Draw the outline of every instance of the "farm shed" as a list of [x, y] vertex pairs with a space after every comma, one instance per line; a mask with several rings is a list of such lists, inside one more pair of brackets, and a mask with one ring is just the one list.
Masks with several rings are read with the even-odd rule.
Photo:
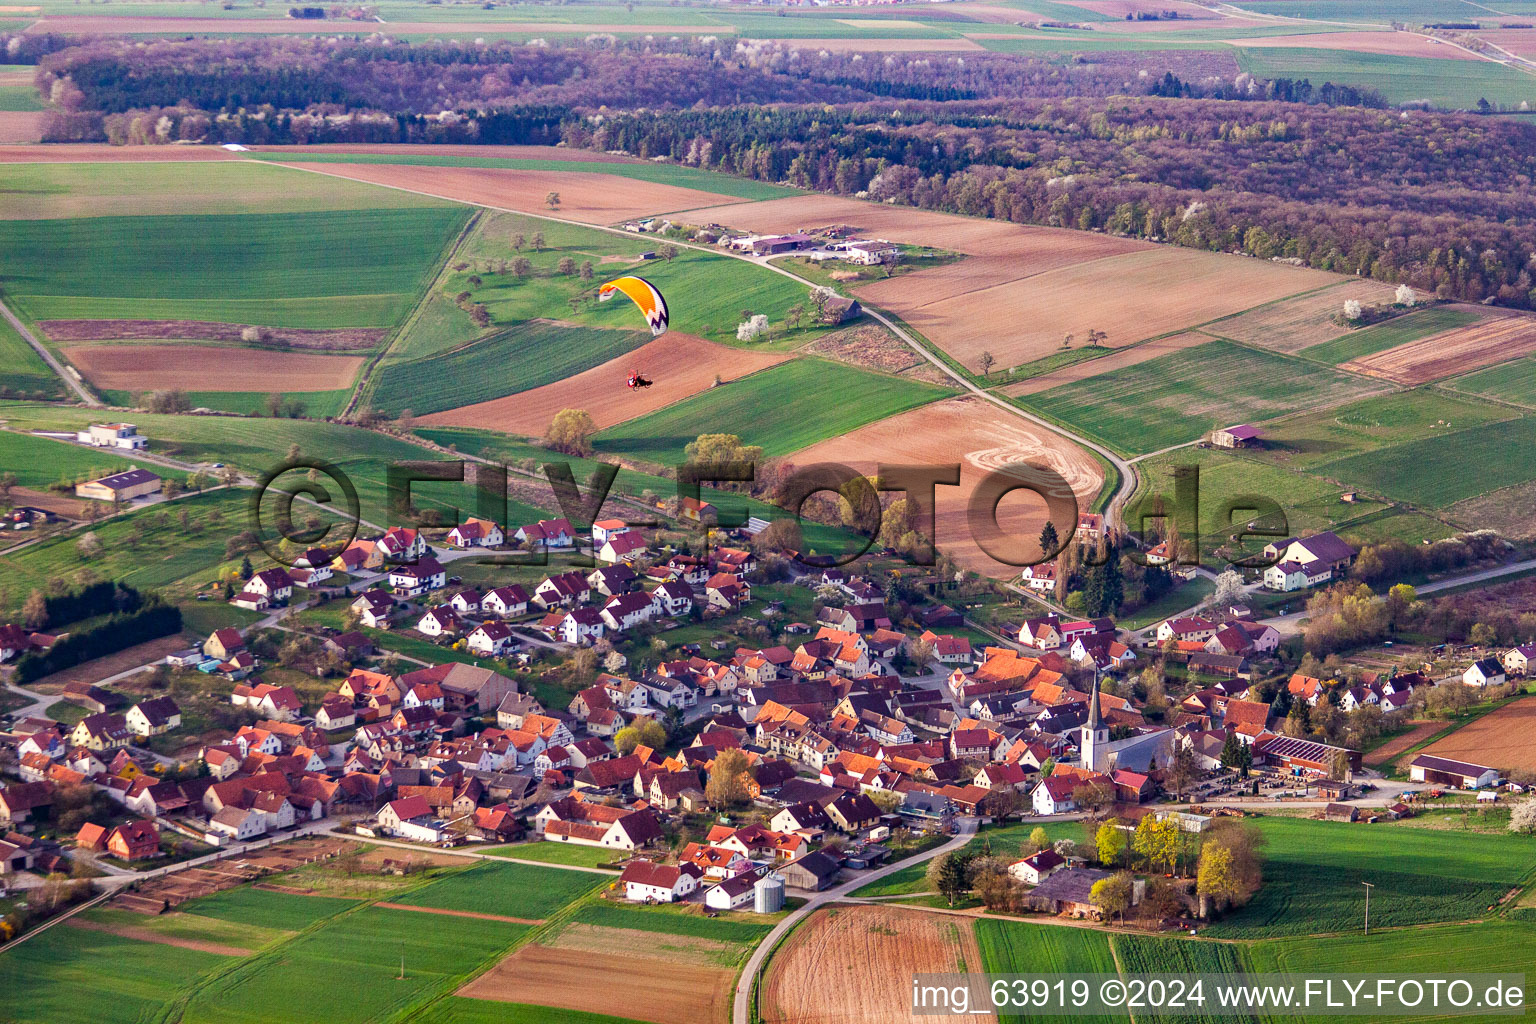
[[783, 866], [779, 871], [787, 885], [799, 889], [811, 891], [821, 891], [831, 884], [838, 872], [839, 865], [832, 857], [820, 852], [813, 852]]
[[1485, 766], [1421, 753], [1410, 764], [1410, 777], [1412, 781], [1471, 789], [1475, 789], [1494, 784], [1498, 776], [1497, 769]]
[[1256, 744], [1256, 752], [1261, 755], [1265, 763], [1298, 776], [1314, 775], [1329, 776], [1333, 775], [1334, 759], [1341, 753], [1347, 757], [1350, 773], [1357, 772], [1361, 769], [1361, 752], [1298, 738], [1278, 736]]
[[128, 501], [160, 492], [162, 488], [162, 478], [145, 469], [134, 469], [75, 485], [76, 496], [104, 501]]

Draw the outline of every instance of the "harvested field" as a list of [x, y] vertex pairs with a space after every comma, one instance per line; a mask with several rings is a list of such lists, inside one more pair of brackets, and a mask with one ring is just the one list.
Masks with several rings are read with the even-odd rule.
[[[1235, 256], [1163, 247], [1077, 263], [965, 294], [937, 298], [923, 289], [923, 272], [861, 288], [858, 293], [890, 309], [965, 365], [972, 367], [981, 351], [991, 351], [1002, 367], [1024, 363], [1057, 352], [1065, 334], [1083, 339], [1091, 328], [1107, 333], [1106, 346], [1118, 347], [1188, 327], [1334, 280], [1333, 275]], [[999, 337], [998, 324], [1021, 325]]]
[[1536, 770], [1536, 746], [1530, 739], [1536, 732], [1536, 697], [1524, 697], [1479, 718], [1426, 748], [1423, 752], [1437, 756], [1497, 767], [1503, 771]]
[[38, 325], [49, 338], [57, 342], [122, 340], [199, 340], [240, 342], [258, 347], [296, 348], [317, 351], [341, 351], [373, 348], [388, 332], [375, 328], [304, 329], [300, 328], [262, 328], [261, 340], [245, 343], [242, 336], [248, 325], [199, 321], [153, 320], [73, 320], [42, 320]]
[[148, 641], [109, 655], [91, 660], [41, 678], [29, 687], [45, 693], [62, 691], [70, 682], [94, 683], [129, 669], [154, 663], [166, 655], [186, 647], [185, 640], [178, 634]]
[[42, 136], [42, 122], [45, 112], [35, 111], [0, 111], [0, 144], [26, 144], [39, 142]]
[[[69, 15], [43, 18], [24, 30], [30, 33], [44, 32], [68, 35], [97, 34], [210, 34], [219, 36], [233, 34], [272, 34], [327, 35], [363, 32], [367, 25], [350, 22], [297, 20], [277, 18], [267, 19]], [[563, 32], [582, 35], [590, 33], [683, 35], [688, 34], [721, 34], [722, 25], [698, 26], [497, 21], [479, 22], [392, 22], [388, 24], [391, 35], [500, 35], [530, 33], [545, 36]]]
[[1115, 19], [1123, 19], [1128, 15], [1143, 13], [1159, 13], [1172, 10], [1178, 14], [1178, 22], [1189, 20], [1211, 20], [1221, 18], [1208, 8], [1177, 0], [1108, 0], [1061, 0], [1065, 4]]
[[286, 392], [331, 391], [350, 387], [363, 363], [362, 357], [182, 344], [170, 345], [135, 344], [123, 345], [72, 346], [62, 352], [97, 388], [132, 391], [161, 388], [196, 390], [214, 381], [222, 391]]
[[86, 930], [103, 932], [127, 938], [226, 956], [242, 957], [251, 955], [254, 951], [246, 948], [170, 935], [147, 928], [123, 925], [112, 925], [83, 919], [76, 915], [65, 922], [68, 927]]
[[1478, 37], [1511, 53], [1527, 58], [1536, 57], [1536, 29], [1493, 29], [1476, 32]]
[[[936, 403], [876, 422], [798, 452], [794, 460], [799, 466], [825, 461], [844, 463], [863, 473], [872, 473], [876, 462], [915, 464], [961, 463], [960, 486], [936, 488], [936, 542], [941, 549], [953, 555], [962, 567], [1001, 578], [1017, 573], [1017, 568], [990, 558], [971, 535], [967, 517], [968, 502], [986, 473], [1014, 461], [1040, 461], [1069, 482], [1080, 508], [1086, 509], [1099, 492], [1104, 479], [1099, 464], [1085, 451], [1044, 428], [1006, 414], [976, 397], [962, 397]], [[1037, 537], [1046, 517], [1044, 501], [1022, 491], [1005, 498], [997, 513], [1001, 528], [1018, 537]]]
[[11, 489], [9, 497], [14, 504], [41, 508], [67, 518], [78, 519], [83, 516], [89, 502], [50, 491], [46, 492], [18, 486]]
[[103, 143], [84, 143], [78, 144], [19, 145], [0, 150], [0, 163], [133, 162], [168, 162], [242, 159], [239, 155], [218, 147], [200, 146], [117, 146]]
[[1531, 509], [1536, 506], [1536, 480], [1503, 488], [1456, 503], [1445, 510], [1447, 515], [1458, 522], [1481, 529], [1491, 529], [1512, 540], [1536, 540], [1536, 517], [1531, 516]]
[[[818, 912], [797, 928], [776, 954], [759, 989], [763, 1024], [841, 1024], [852, 1021], [871, 1024], [925, 1020], [910, 1013], [912, 976], [916, 973], [984, 970], [970, 921], [960, 917], [864, 905], [838, 907]], [[987, 1013], [966, 1019], [996, 1021], [996, 1017]]]
[[1418, 743], [1422, 742], [1446, 726], [1443, 721], [1423, 721], [1410, 723], [1413, 727], [1406, 732], [1391, 739], [1364, 755], [1363, 762], [1368, 768], [1389, 760]]
[[986, 51], [983, 46], [967, 38], [938, 38], [926, 39], [904, 38], [882, 38], [851, 36], [834, 38], [801, 38], [782, 40], [782, 45], [789, 49], [820, 50], [835, 52], [961, 52]]
[[660, 971], [656, 959], [604, 951], [594, 952], [526, 945], [457, 991], [459, 996], [553, 1007], [609, 1015], [614, 1011], [613, 993], [622, 992], [625, 1017], [668, 1024], [683, 1020], [720, 1024], [727, 1019], [733, 989], [734, 970], [671, 962]]
[[1337, 338], [1347, 330], [1333, 322], [1333, 317], [1342, 313], [1343, 302], [1354, 299], [1366, 304], [1390, 303], [1394, 300], [1394, 286], [1367, 280], [1351, 280], [1257, 308], [1207, 326], [1206, 331], [1217, 336], [1258, 345], [1288, 354]]
[[[728, 347], [674, 330], [628, 353], [560, 381], [508, 396], [418, 418], [423, 425], [473, 426], [526, 436], [541, 436], [556, 413], [565, 408], [587, 408], [600, 429], [643, 415], [711, 388], [717, 376], [728, 381], [787, 360], [791, 353], [754, 351]], [[654, 382], [651, 388], [630, 390], [624, 383], [631, 372], [641, 372]]]
[[433, 866], [464, 866], [471, 863], [471, 859], [461, 855], [431, 851], [406, 851], [395, 848], [379, 847], [367, 851], [356, 858], [360, 863], [375, 866], [391, 863]]
[[1440, 333], [1342, 364], [1341, 368], [1411, 386], [1423, 384], [1513, 359], [1536, 351], [1536, 318], [1510, 313], [1494, 313], [1478, 323]]
[[907, 244], [932, 246], [965, 254], [968, 259], [864, 285], [858, 294], [896, 309], [904, 292], [916, 289], [924, 301], [953, 297], [1061, 267], [1107, 256], [1153, 249], [1150, 243], [1080, 231], [1024, 225], [866, 202], [828, 195], [808, 195], [691, 212], [688, 222], [715, 222], [750, 231], [769, 232], [847, 224], [862, 235], [872, 235]]
[[1062, 384], [1079, 381], [1128, 366], [1134, 365], [1171, 352], [1200, 345], [1212, 340], [1210, 336], [1195, 331], [1166, 337], [1115, 352], [1109, 355], [1072, 364], [1003, 389], [1004, 393], [1013, 397], [1038, 393]]
[[912, 367], [925, 360], [884, 327], [871, 324], [845, 330], [824, 337], [807, 347], [808, 352], [864, 368], [893, 373]]
[[672, 963], [697, 964], [707, 966], [728, 966], [735, 961], [742, 948], [740, 944], [698, 936], [662, 934], [639, 929], [617, 928], [573, 922], [564, 928], [553, 941], [555, 947], [597, 953], [606, 953], [616, 949], [643, 951], [647, 957]]
[[1349, 32], [1253, 37], [1224, 40], [1229, 45], [1250, 48], [1301, 48], [1378, 54], [1396, 56], [1464, 60], [1482, 60], [1477, 55], [1418, 33], [1386, 31], [1354, 31]]
[[546, 193], [553, 191], [560, 193], [559, 217], [590, 223], [607, 224], [636, 217], [732, 201], [732, 197], [694, 189], [599, 173], [381, 164], [304, 164], [289, 165], [316, 171], [495, 208], [542, 214], [551, 212], [545, 203]]
[[499, 921], [519, 924], [536, 925], [545, 923], [540, 919], [521, 918], [471, 911], [429, 907], [422, 907], [390, 902], [378, 902], [375, 906], [398, 910], [476, 919]]
[[324, 143], [309, 145], [265, 145], [251, 148], [265, 155], [292, 153], [305, 155], [349, 153], [400, 156], [465, 157], [479, 159], [557, 159], [563, 162], [636, 163], [636, 158], [588, 150], [558, 147], [526, 145], [491, 145], [400, 143]]

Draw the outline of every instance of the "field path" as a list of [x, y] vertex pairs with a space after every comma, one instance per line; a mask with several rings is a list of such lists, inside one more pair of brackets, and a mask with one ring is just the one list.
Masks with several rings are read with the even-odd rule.
[[0, 303], [0, 312], [11, 325], [44, 360], [86, 405], [99, 408], [103, 403], [98, 400], [79, 382], [74, 379], [46, 347], [42, 345], [32, 333], [2, 300]]
[[[887, 328], [930, 364], [966, 391], [980, 398], [1005, 413], [1025, 420], [1091, 451], [1114, 467], [1119, 477], [1118, 486], [1105, 508], [1106, 527], [1120, 526], [1121, 510], [1137, 488], [1137, 472], [1130, 463], [1105, 447], [1018, 407], [977, 386], [966, 377], [953, 369], [889, 317], [868, 305], [863, 305], [870, 317]], [[492, 205], [480, 199], [468, 200], [456, 195], [435, 193], [395, 183], [375, 182], [381, 186], [420, 195], [532, 217], [552, 222], [600, 230], [622, 237], [633, 237], [618, 229], [504, 206]], [[769, 257], [751, 257], [726, 251], [725, 255], [764, 267], [808, 288], [817, 284], [771, 262]], [[311, 173], [348, 177], [352, 174], [338, 174], [327, 165], [285, 164], [284, 166]], [[721, 250], [677, 240], [677, 246], [720, 255]]]

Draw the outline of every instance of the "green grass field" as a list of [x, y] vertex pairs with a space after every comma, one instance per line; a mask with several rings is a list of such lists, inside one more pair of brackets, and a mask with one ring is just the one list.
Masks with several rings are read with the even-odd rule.
[[1263, 886], [1252, 903], [1207, 927], [1204, 934], [1224, 938], [1258, 938], [1349, 931], [1363, 922], [1365, 882], [1373, 882], [1371, 921], [1382, 928], [1477, 918], [1514, 886], [1530, 881], [1536, 866], [1536, 852], [1529, 840], [1515, 835], [1444, 832], [1385, 825], [1363, 826], [1295, 818], [1265, 817], [1254, 822], [1268, 842]]
[[312, 173], [254, 161], [230, 160], [199, 162], [12, 163], [0, 165], [0, 220], [29, 220], [107, 216], [272, 214], [316, 211], [421, 208], [460, 209], [458, 204], [335, 176]]
[[536, 841], [483, 850], [487, 855], [502, 857], [520, 861], [530, 861], [591, 867], [597, 867], [615, 862], [620, 857], [614, 851], [604, 848], [555, 842]]
[[[1025, 974], [1048, 973], [1081, 974], [1115, 974], [1116, 967], [1108, 936], [1101, 932], [1077, 928], [1045, 926], [1021, 922], [982, 919], [975, 922], [974, 929], [985, 972], [992, 974]], [[1092, 1023], [1125, 1020], [1126, 1014], [1110, 1015], [1074, 1015], [1073, 1019]], [[1041, 1019], [1021, 1014], [1003, 1014], [999, 1018], [1001, 1024]]]
[[593, 446], [600, 452], [667, 466], [684, 460], [684, 446], [704, 432], [738, 433], [746, 444], [761, 445], [768, 456], [784, 455], [824, 439], [844, 434], [860, 426], [953, 394], [949, 389], [861, 370], [847, 365], [814, 358], [795, 359], [688, 398], [649, 415], [620, 424], [597, 435]]
[[389, 327], [398, 322], [417, 299], [443, 251], [468, 216], [461, 207], [222, 216], [103, 217], [0, 222], [0, 286], [24, 313], [35, 320], [62, 318], [191, 319], [297, 327]]
[[6, 368], [0, 380], [0, 397], [13, 398], [54, 399], [64, 397], [65, 386], [60, 378], [14, 328], [9, 321], [0, 316], [0, 364]]
[[164, 1013], [180, 991], [232, 963], [230, 957], [119, 937], [108, 933], [56, 926], [0, 955], [0, 992], [4, 992], [4, 1017], [16, 1024], [56, 1024], [60, 1021], [82, 1019], [106, 1022], [150, 1021]]
[[605, 881], [606, 877], [590, 873], [512, 863], [481, 863], [467, 870], [438, 879], [421, 888], [399, 896], [396, 901], [414, 906], [473, 911], [533, 919], [542, 918]]
[[1340, 401], [1380, 388], [1348, 375], [1274, 353], [1218, 340], [1015, 400], [1021, 407], [1044, 413], [1127, 454], [1139, 454], [1190, 441], [1215, 428], [1242, 422], [1257, 422], [1288, 412]]
[[[237, 966], [187, 995], [182, 1019], [207, 1024], [291, 1024], [295, 1007], [324, 1007], [325, 1018], [335, 1024], [363, 1024], [406, 1016], [415, 1004], [447, 993], [469, 974], [478, 970], [523, 934], [524, 926], [368, 906], [337, 917]], [[311, 903], [311, 897], [288, 897]]]
[[182, 903], [176, 908], [180, 912], [235, 923], [259, 921], [266, 927], [294, 932], [302, 931], [318, 921], [355, 907], [358, 902], [351, 900], [297, 896], [247, 887], [238, 887]]
[[1316, 471], [1336, 479], [1348, 480], [1365, 489], [1432, 508], [1442, 508], [1475, 495], [1536, 479], [1536, 461], [1528, 457], [1536, 438], [1536, 417], [1501, 422], [1394, 445], [1381, 450], [1347, 457], [1318, 466]]
[[0, 85], [0, 112], [33, 112], [45, 109], [36, 88], [30, 85]]
[[634, 350], [651, 339], [648, 332], [629, 330], [598, 330], [532, 321], [514, 326], [450, 351], [389, 364], [376, 375], [370, 400], [376, 409], [394, 415], [407, 408], [418, 414], [432, 413], [497, 398], [556, 382]]
[[[267, 392], [235, 392], [195, 391], [185, 393], [193, 409], [206, 408], [211, 410], [249, 416], [266, 416]], [[311, 392], [283, 392], [287, 400], [304, 403], [303, 415], [316, 419], [336, 416], [344, 409], [352, 393], [347, 390]], [[132, 407], [134, 403], [134, 393], [108, 389], [100, 393], [109, 404]]]
[[105, 449], [98, 449], [10, 430], [0, 431], [0, 467], [16, 475], [18, 485], [41, 490], [60, 482], [73, 483], [126, 470], [142, 465], [153, 470], [157, 468], [147, 463], [138, 462]]
[[[1394, 104], [1425, 100], [1437, 107], [1452, 109], [1474, 109], [1482, 98], [1499, 108], [1516, 109], [1524, 102], [1536, 102], [1536, 78], [1494, 62], [1399, 56], [1324, 49], [1288, 48], [1281, 49], [1237, 48], [1237, 59], [1243, 71], [1264, 78], [1284, 77], [1307, 78], [1316, 86], [1326, 81], [1374, 88]], [[1430, 20], [1445, 20], [1443, 14]]]
[[155, 917], [125, 910], [94, 908], [81, 914], [84, 919], [110, 926], [141, 928], [169, 938], [218, 943], [254, 951], [286, 938], [293, 933], [288, 930], [269, 927], [251, 920], [236, 921], [188, 913], [179, 907], [172, 912]]
[[1463, 310], [1435, 308], [1408, 313], [1400, 317], [1353, 331], [1332, 340], [1303, 348], [1300, 354], [1327, 363], [1336, 365], [1379, 352], [1447, 330], [1476, 322], [1477, 315]]
[[287, 163], [331, 163], [461, 167], [564, 172], [598, 173], [699, 190], [751, 201], [768, 200], [801, 194], [800, 190], [760, 182], [695, 168], [666, 163], [626, 162], [574, 158], [529, 159], [525, 158], [490, 158], [425, 154], [380, 154], [283, 153], [257, 155], [256, 159]]
[[1536, 358], [1528, 357], [1494, 366], [1441, 383], [1440, 387], [1529, 407], [1536, 407]]
[[665, 934], [689, 936], [738, 943], [755, 943], [771, 930], [771, 925], [757, 921], [742, 920], [740, 914], [711, 919], [702, 916], [697, 909], [669, 906], [643, 907], [601, 902], [592, 902], [578, 909], [572, 919], [576, 922], [606, 927], [657, 932]]
[[631, 1019], [558, 1008], [453, 996], [433, 1002], [412, 1020], [417, 1024], [638, 1024]]

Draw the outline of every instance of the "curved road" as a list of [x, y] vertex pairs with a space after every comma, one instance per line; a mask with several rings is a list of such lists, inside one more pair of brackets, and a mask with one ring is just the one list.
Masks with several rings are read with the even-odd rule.
[[808, 915], [826, 903], [843, 897], [855, 890], [911, 865], [924, 863], [942, 854], [960, 849], [975, 836], [976, 824], [974, 818], [961, 821], [959, 833], [949, 842], [919, 854], [866, 873], [831, 889], [813, 894], [803, 906], [790, 913], [760, 941], [738, 978], [733, 1001], [732, 1024], [750, 1024], [750, 1005], [753, 983], [768, 955], [791, 929]]

